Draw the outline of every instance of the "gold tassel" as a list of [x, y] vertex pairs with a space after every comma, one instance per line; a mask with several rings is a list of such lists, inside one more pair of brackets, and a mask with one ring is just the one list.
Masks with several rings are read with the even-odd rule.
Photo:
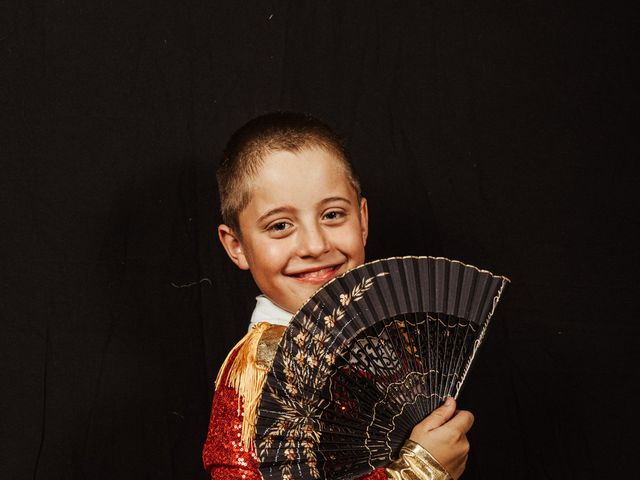
[[[256, 357], [259, 343], [263, 333], [273, 325], [266, 322], [261, 322], [254, 326], [234, 347], [232, 352], [237, 352], [229, 370], [226, 380], [225, 385], [234, 389], [238, 395], [238, 416], [244, 407], [241, 438], [242, 445], [249, 451], [254, 448], [255, 428], [257, 411], [263, 386], [269, 369], [257, 362]], [[222, 374], [226, 369], [228, 360], [233, 355], [230, 354], [221, 367], [216, 380], [216, 388], [221, 384]]]

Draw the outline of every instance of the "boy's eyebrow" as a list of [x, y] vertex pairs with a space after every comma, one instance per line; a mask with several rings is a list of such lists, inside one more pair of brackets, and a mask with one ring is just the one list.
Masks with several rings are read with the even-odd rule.
[[[256, 223], [261, 223], [269, 217], [275, 215], [283, 213], [287, 213], [291, 212], [295, 210], [295, 208], [290, 206], [282, 206], [270, 210], [265, 213], [258, 218]], [[320, 206], [335, 201], [342, 201], [351, 204], [351, 202], [348, 198], [337, 196], [332, 196], [334, 197], [329, 197], [322, 200], [317, 204]]]
[[317, 204], [322, 205], [335, 201], [343, 201], [351, 205], [351, 201], [347, 198], [338, 196], [333, 196], [335, 197], [329, 197], [322, 200]]
[[270, 216], [286, 212], [290, 212], [295, 209], [291, 207], [284, 206], [282, 207], [278, 207], [271, 210], [270, 210], [258, 218], [257, 223], [260, 223]]

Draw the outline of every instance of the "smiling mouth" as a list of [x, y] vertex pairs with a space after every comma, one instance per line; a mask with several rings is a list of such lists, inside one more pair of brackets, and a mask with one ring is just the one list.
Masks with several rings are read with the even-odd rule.
[[309, 271], [308, 271], [290, 275], [292, 277], [304, 282], [313, 283], [324, 283], [335, 276], [339, 269], [341, 265], [335, 265], [331, 266]]

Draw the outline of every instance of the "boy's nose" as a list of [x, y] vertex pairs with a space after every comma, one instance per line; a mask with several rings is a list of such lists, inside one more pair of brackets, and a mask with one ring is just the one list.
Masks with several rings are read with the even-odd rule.
[[299, 233], [298, 252], [298, 256], [303, 257], [316, 257], [328, 251], [330, 247], [327, 237], [321, 228], [314, 227], [310, 228], [300, 229]]

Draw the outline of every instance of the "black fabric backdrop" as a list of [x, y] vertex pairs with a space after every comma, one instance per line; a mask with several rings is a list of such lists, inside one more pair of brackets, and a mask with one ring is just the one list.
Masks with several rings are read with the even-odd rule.
[[234, 270], [217, 243], [215, 229], [219, 219], [214, 177], [217, 156], [230, 132], [253, 116], [274, 109], [303, 110], [323, 117], [346, 137], [370, 203], [371, 231], [368, 258], [409, 254], [447, 255], [513, 278], [459, 404], [477, 415], [466, 479], [612, 478], [636, 473], [638, 366], [638, 221], [634, 165], [638, 158], [636, 49], [638, 18], [625, 6], [592, 2], [284, 1], [238, 2], [140, 0], [133, 2], [30, 1], [3, 3], [0, 9], [0, 160], [0, 479], [203, 479], [200, 452], [206, 431], [215, 374], [227, 350], [245, 331], [256, 291], [247, 275]]

